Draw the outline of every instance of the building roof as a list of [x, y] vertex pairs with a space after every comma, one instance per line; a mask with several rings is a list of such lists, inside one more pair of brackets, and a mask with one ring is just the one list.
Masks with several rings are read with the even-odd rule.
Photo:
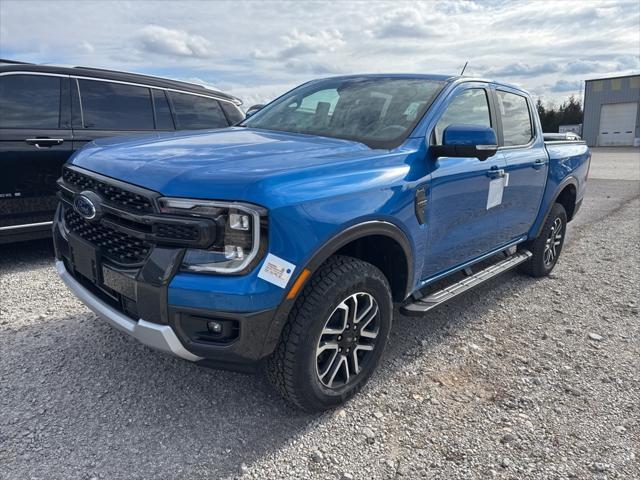
[[633, 77], [640, 76], [640, 72], [638, 73], [623, 75], [614, 75], [606, 77], [602, 77], [589, 79], [586, 79], [585, 82], [613, 79], [622, 78], [628, 78]]

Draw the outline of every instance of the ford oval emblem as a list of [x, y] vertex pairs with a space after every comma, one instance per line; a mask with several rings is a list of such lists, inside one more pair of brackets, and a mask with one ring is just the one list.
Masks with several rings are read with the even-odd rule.
[[86, 220], [92, 220], [96, 218], [97, 214], [97, 207], [93, 200], [83, 193], [77, 195], [74, 199], [74, 208], [76, 212]]

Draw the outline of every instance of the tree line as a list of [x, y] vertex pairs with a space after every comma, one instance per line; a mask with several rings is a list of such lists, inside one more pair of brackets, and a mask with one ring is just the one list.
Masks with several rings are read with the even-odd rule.
[[540, 98], [538, 99], [536, 105], [542, 125], [543, 132], [554, 133], [558, 133], [560, 125], [566, 125], [581, 124], [583, 120], [583, 109], [580, 99], [572, 95], [558, 107], [552, 104], [544, 106]]

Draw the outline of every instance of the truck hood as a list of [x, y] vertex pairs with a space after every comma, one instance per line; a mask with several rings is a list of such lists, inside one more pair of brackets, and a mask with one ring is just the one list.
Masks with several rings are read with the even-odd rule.
[[342, 165], [366, 158], [370, 159], [373, 152], [370, 148], [358, 142], [314, 136], [235, 127], [219, 130], [181, 133], [158, 134], [152, 136], [104, 139], [93, 142], [72, 156], [70, 163], [107, 176], [153, 190], [169, 196], [233, 200], [259, 201], [265, 192], [259, 192], [266, 184], [283, 183], [285, 177], [289, 180], [311, 175], [321, 169], [326, 175], [336, 163]]

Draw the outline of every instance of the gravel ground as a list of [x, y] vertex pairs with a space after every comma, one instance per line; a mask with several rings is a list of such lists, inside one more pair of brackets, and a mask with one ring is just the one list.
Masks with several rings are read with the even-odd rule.
[[0, 479], [91, 479], [310, 478], [329, 479], [410, 478], [481, 479], [640, 478], [640, 327], [638, 307], [640, 279], [640, 201], [636, 199], [609, 213], [603, 221], [570, 226], [570, 240], [552, 277], [537, 281], [511, 272], [419, 319], [397, 316], [388, 349], [379, 370], [365, 390], [342, 409], [321, 415], [308, 415], [286, 407], [261, 377], [204, 369], [148, 349], [101, 322], [69, 294], [53, 272], [47, 243], [0, 250]]
[[590, 149], [593, 156], [589, 174], [590, 179], [596, 178], [603, 179], [622, 179], [640, 181], [640, 149], [632, 147], [594, 147]]

